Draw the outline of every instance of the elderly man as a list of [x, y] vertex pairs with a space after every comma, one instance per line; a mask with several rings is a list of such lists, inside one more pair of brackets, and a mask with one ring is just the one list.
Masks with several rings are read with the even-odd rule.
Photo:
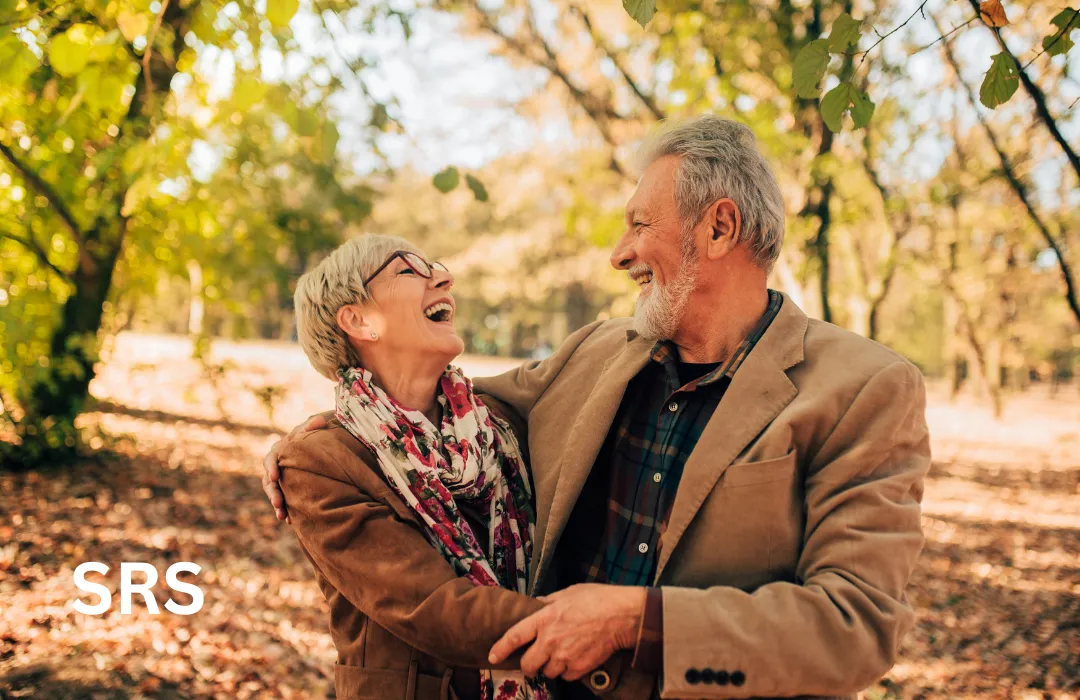
[[[644, 149], [642, 177], [626, 208], [626, 231], [610, 257], [613, 267], [626, 271], [641, 287], [634, 318], [594, 323], [575, 332], [552, 357], [475, 384], [527, 417], [537, 510], [532, 590], [549, 604], [510, 629], [490, 652], [494, 664], [521, 648], [524, 672], [584, 681], [567, 686], [562, 697], [721, 698], [850, 695], [874, 682], [893, 665], [901, 638], [914, 622], [904, 591], [922, 545], [919, 503], [930, 460], [922, 378], [914, 365], [885, 347], [805, 315], [787, 296], [767, 289], [767, 273], [779, 254], [785, 225], [780, 187], [746, 126], [708, 115], [664, 130]], [[267, 457], [267, 492], [283, 517], [273, 452]]]

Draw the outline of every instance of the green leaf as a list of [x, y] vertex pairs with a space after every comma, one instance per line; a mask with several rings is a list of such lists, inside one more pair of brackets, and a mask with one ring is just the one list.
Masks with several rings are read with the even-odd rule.
[[191, 30], [198, 39], [206, 43], [212, 43], [216, 37], [217, 31], [214, 27], [218, 12], [218, 7], [212, 3], [206, 2], [201, 2], [195, 12], [191, 26]]
[[290, 21], [299, 9], [299, 0], [267, 0], [266, 15], [274, 28], [279, 29], [287, 27]]
[[852, 87], [850, 93], [852, 104], [851, 113], [854, 128], [859, 129], [865, 127], [869, 122], [875, 110], [875, 104], [866, 93], [856, 88]]
[[0, 0], [0, 16], [8, 17], [12, 13], [14, 13], [15, 9], [18, 4], [19, 0]]
[[873, 114], [875, 105], [864, 92], [847, 83], [842, 83], [830, 91], [822, 98], [820, 107], [823, 120], [828, 128], [835, 133], [842, 130], [843, 120], [843, 115], [850, 110], [855, 128], [862, 128], [868, 123]]
[[980, 102], [985, 106], [992, 109], [1008, 101], [1018, 88], [1019, 82], [1017, 67], [1015, 61], [1002, 52], [993, 56], [992, 63], [984, 78], [980, 90]]
[[246, 74], [237, 80], [233, 90], [232, 106], [237, 110], [241, 111], [245, 111], [258, 103], [262, 101], [267, 91], [267, 87], [265, 83], [251, 74]]
[[486, 202], [488, 199], [488, 194], [486, 189], [482, 182], [471, 174], [466, 174], [465, 178], [467, 186], [473, 193], [476, 200], [482, 202]]
[[303, 137], [307, 137], [314, 136], [317, 132], [319, 124], [319, 116], [311, 109], [299, 109], [297, 116], [297, 123], [296, 130], [297, 134]]
[[842, 83], [825, 94], [820, 103], [820, 109], [823, 120], [828, 128], [833, 132], [839, 132], [842, 127], [842, 118], [844, 113], [850, 106], [851, 102], [849, 94], [850, 86], [846, 83]]
[[327, 163], [332, 161], [335, 155], [337, 146], [339, 139], [339, 133], [335, 124], [331, 121], [327, 121], [322, 124], [319, 135], [318, 146], [318, 150], [316, 159], [321, 162]]
[[828, 39], [829, 50], [834, 53], [845, 53], [849, 47], [853, 47], [857, 44], [861, 34], [861, 22], [854, 19], [847, 13], [843, 13], [833, 23]]
[[457, 168], [453, 166], [449, 166], [436, 174], [433, 178], [433, 185], [441, 192], [446, 193], [456, 188], [459, 183], [460, 177]]
[[795, 90], [799, 97], [810, 99], [818, 96], [820, 90], [819, 85], [826, 71], [829, 59], [828, 43], [824, 40], [819, 39], [810, 42], [800, 51], [795, 60], [793, 72], [793, 82]]
[[656, 4], [655, 0], [623, 0], [623, 7], [627, 12], [641, 27], [645, 27], [655, 14], [656, 10]]
[[17, 35], [11, 34], [0, 38], [0, 83], [7, 85], [19, 85], [31, 74], [38, 63], [38, 59]]
[[1050, 21], [1058, 29], [1043, 39], [1042, 44], [1044, 51], [1052, 56], [1063, 54], [1070, 50], [1074, 45], [1071, 35], [1074, 30], [1080, 29], [1080, 10], [1070, 8], [1066, 8], [1059, 13]]
[[389, 122], [389, 117], [387, 109], [382, 103], [377, 103], [372, 110], [372, 113], [370, 121], [371, 126], [381, 131], [385, 130]]
[[91, 47], [88, 43], [76, 42], [70, 37], [70, 31], [53, 38], [48, 47], [48, 55], [49, 61], [55, 71], [61, 75], [67, 77], [76, 75], [86, 67]]

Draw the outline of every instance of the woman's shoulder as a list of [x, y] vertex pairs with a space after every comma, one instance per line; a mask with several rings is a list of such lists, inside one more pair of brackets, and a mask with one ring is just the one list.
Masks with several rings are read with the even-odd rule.
[[334, 418], [326, 427], [302, 433], [286, 441], [279, 454], [279, 463], [283, 469], [299, 469], [343, 481], [348, 481], [365, 490], [382, 491], [383, 481], [378, 475], [378, 465], [374, 453], [358, 439], [351, 434]]

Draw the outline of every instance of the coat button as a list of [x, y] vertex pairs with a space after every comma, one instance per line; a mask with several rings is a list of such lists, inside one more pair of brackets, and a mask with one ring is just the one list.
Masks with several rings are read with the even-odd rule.
[[648, 553], [647, 552], [649, 548], [647, 543], [642, 542], [638, 546], [638, 551], [642, 554]]
[[725, 670], [720, 670], [715, 673], [715, 679], [714, 681], [717, 685], [724, 686], [728, 685], [729, 681], [729, 672]]
[[593, 690], [602, 691], [608, 689], [611, 685], [611, 677], [605, 670], [599, 669], [591, 672], [589, 679], [589, 684]]
[[730, 674], [730, 680], [731, 684], [737, 687], [740, 687], [745, 684], [746, 678], [745, 674], [741, 671], [736, 671]]
[[701, 675], [697, 668], [692, 668], [687, 670], [685, 674], [685, 679], [687, 683], [691, 684], [695, 684], [699, 683], [701, 679]]
[[675, 412], [678, 410], [678, 406], [677, 402], [671, 402], [668, 406], [668, 410], [671, 412]]
[[713, 669], [709, 668], [701, 669], [700, 677], [702, 682], [706, 684], [710, 684], [714, 682], [715, 678], [715, 673]]

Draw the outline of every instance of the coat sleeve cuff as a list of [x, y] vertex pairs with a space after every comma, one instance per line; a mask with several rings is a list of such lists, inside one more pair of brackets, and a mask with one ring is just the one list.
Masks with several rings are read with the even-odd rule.
[[663, 601], [661, 589], [657, 587], [648, 587], [647, 592], [645, 607], [639, 628], [637, 641], [633, 658], [631, 664], [632, 668], [649, 673], [659, 673], [662, 667], [663, 659]]

